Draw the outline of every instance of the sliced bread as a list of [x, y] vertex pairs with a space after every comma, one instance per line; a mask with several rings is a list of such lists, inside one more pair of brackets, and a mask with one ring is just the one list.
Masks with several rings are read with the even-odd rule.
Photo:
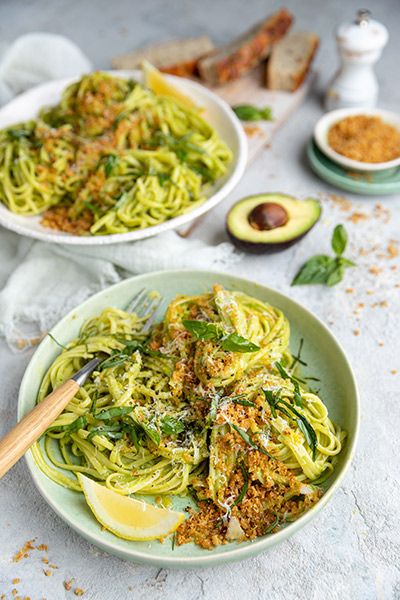
[[319, 38], [315, 33], [309, 32], [291, 32], [276, 44], [271, 51], [270, 57], [266, 66], [266, 85], [269, 89], [293, 92], [299, 87], [305, 78], [310, 68], [311, 64], [319, 45]]
[[198, 62], [198, 68], [201, 78], [211, 85], [220, 85], [240, 77], [256, 66], [268, 56], [272, 45], [283, 37], [291, 25], [294, 17], [285, 9], [281, 9], [255, 26], [235, 40], [215, 50], [202, 58]]
[[112, 61], [112, 66], [116, 69], [133, 69], [140, 68], [142, 62], [146, 60], [162, 71], [181, 76], [189, 77], [197, 74], [197, 62], [199, 57], [213, 50], [214, 46], [209, 37], [205, 36], [170, 41], [143, 48], [133, 52], [116, 57]]

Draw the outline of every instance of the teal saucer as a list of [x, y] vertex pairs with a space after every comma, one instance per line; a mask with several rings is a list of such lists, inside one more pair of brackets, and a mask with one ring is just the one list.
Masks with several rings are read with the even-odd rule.
[[321, 178], [334, 186], [356, 194], [367, 195], [384, 195], [400, 193], [400, 168], [393, 168], [373, 173], [358, 173], [350, 176], [347, 171], [324, 155], [316, 145], [312, 138], [307, 145], [307, 157], [313, 171]]

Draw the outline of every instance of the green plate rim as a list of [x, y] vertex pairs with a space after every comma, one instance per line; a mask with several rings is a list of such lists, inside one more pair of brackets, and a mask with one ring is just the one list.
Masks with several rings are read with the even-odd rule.
[[[400, 193], [400, 179], [396, 181], [382, 182], [369, 182], [354, 179], [344, 174], [344, 171], [340, 165], [337, 165], [322, 153], [312, 137], [307, 144], [306, 152], [309, 163], [312, 169], [316, 175], [333, 186], [356, 194], [377, 196], [382, 195], [390, 195]], [[334, 172], [322, 162], [317, 153], [322, 154], [325, 160], [333, 164], [338, 168], [342, 170], [343, 174]]]
[[[204, 555], [191, 557], [158, 556], [153, 557], [135, 550], [127, 551], [102, 538], [102, 530], [95, 534], [70, 518], [67, 511], [57, 504], [42, 486], [38, 476], [43, 473], [36, 464], [30, 451], [25, 454], [26, 462], [34, 483], [40, 494], [57, 515], [75, 531], [91, 543], [112, 555], [133, 562], [166, 568], [180, 568], [209, 567], [250, 558], [265, 551], [290, 537], [314, 519], [332, 498], [344, 479], [354, 456], [360, 429], [360, 403], [358, 387], [353, 370], [344, 350], [333, 334], [320, 319], [300, 303], [281, 292], [250, 279], [222, 272], [197, 269], [179, 269], [175, 270], [152, 272], [134, 276], [111, 286], [91, 296], [68, 313], [50, 330], [53, 331], [71, 318], [84, 307], [110, 292], [131, 284], [135, 285], [155, 277], [166, 278], [185, 275], [191, 279], [201, 276], [209, 277], [216, 282], [222, 279], [230, 279], [239, 290], [242, 286], [250, 285], [261, 289], [267, 294], [290, 304], [296, 309], [302, 311], [321, 328], [343, 361], [348, 371], [347, 375], [352, 387], [349, 397], [352, 397], [355, 420], [353, 437], [347, 441], [347, 455], [335, 480], [316, 505], [298, 519], [271, 536], [265, 536], [245, 545], [232, 544], [232, 549], [224, 553], [214, 555], [212, 550], [204, 550]], [[25, 396], [29, 395], [30, 381], [35, 377], [35, 362], [40, 359], [40, 350], [49, 340], [47, 335], [37, 348], [28, 365], [21, 382], [18, 398], [17, 419], [21, 419], [26, 412], [21, 409]]]

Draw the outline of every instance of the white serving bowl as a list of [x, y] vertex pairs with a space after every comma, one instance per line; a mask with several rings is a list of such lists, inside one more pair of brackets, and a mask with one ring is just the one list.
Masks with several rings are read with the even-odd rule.
[[391, 111], [375, 108], [361, 108], [346, 108], [331, 111], [322, 116], [316, 124], [314, 130], [314, 138], [317, 145], [322, 152], [329, 158], [346, 169], [363, 172], [376, 172], [395, 168], [400, 166], [400, 157], [390, 161], [375, 163], [370, 163], [354, 160], [340, 154], [331, 148], [328, 142], [328, 133], [330, 129], [334, 124], [343, 119], [350, 116], [363, 115], [380, 117], [383, 121], [394, 126], [400, 130], [400, 115]]
[[[245, 132], [239, 120], [227, 103], [205, 87], [193, 81], [170, 75], [165, 76], [203, 108], [202, 117], [210, 123], [232, 151], [233, 159], [226, 174], [215, 183], [209, 191], [207, 199], [201, 204], [193, 209], [174, 218], [154, 226], [125, 233], [96, 236], [80, 236], [46, 228], [41, 223], [41, 215], [33, 216], [24, 216], [13, 213], [0, 202], [0, 225], [5, 227], [22, 235], [48, 242], [83, 246], [104, 245], [131, 241], [135, 241], [154, 236], [167, 230], [178, 228], [196, 219], [213, 208], [227, 197], [242, 177], [247, 161], [248, 148]], [[57, 104], [65, 88], [77, 78], [53, 81], [33, 88], [18, 96], [0, 110], [0, 129], [19, 122], [35, 118], [43, 107]], [[126, 78], [130, 77], [142, 83], [143, 77], [140, 71], [117, 71], [108, 71], [114, 75]]]

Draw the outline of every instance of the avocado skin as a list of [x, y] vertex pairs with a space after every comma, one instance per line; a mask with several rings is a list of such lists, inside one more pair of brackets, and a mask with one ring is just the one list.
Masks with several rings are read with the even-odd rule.
[[287, 249], [298, 242], [310, 232], [315, 225], [315, 223], [311, 228], [304, 233], [289, 241], [276, 243], [256, 243], [239, 239], [234, 236], [229, 229], [226, 225], [226, 230], [231, 241], [236, 247], [245, 252], [255, 254], [272, 254]]

